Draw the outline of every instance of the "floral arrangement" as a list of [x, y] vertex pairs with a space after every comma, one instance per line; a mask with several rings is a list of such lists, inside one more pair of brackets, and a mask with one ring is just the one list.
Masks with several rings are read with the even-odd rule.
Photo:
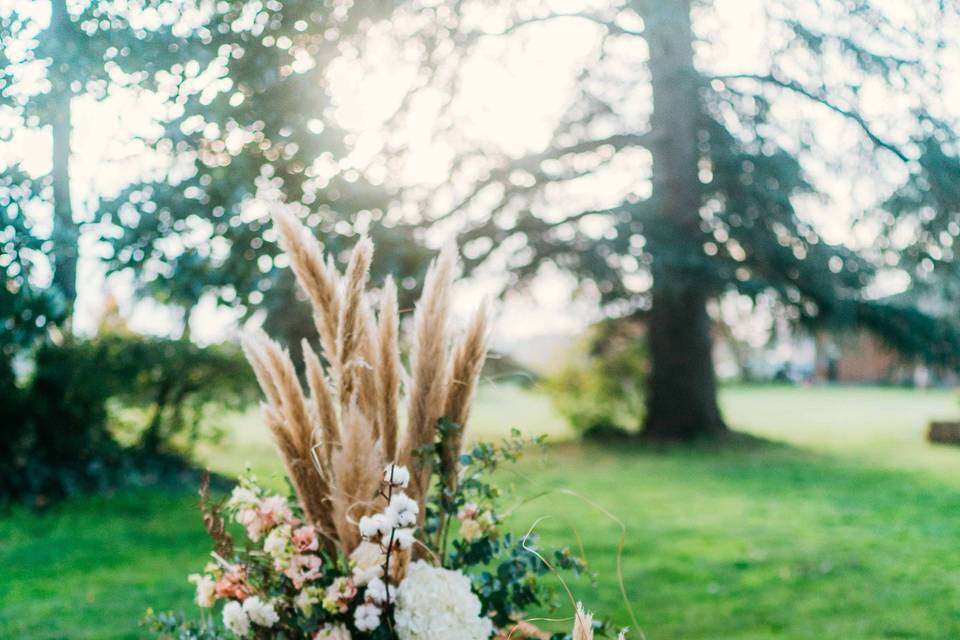
[[[339, 273], [316, 239], [288, 212], [274, 215], [274, 226], [298, 281], [312, 304], [321, 350], [319, 354], [304, 340], [305, 391], [288, 351], [260, 332], [245, 334], [242, 345], [265, 396], [261, 413], [285, 465], [291, 489], [289, 497], [268, 492], [251, 476], [243, 478], [226, 501], [213, 502], [202, 487], [201, 508], [215, 548], [203, 572], [190, 576], [202, 615], [195, 621], [168, 614], [153, 615], [147, 624], [166, 638], [310, 638], [316, 640], [484, 640], [491, 638], [556, 638], [523, 620], [525, 609], [552, 601], [537, 577], [559, 568], [580, 571], [584, 565], [565, 549], [554, 550], [551, 563], [534, 545], [529, 535], [520, 540], [500, 531], [496, 489], [486, 478], [501, 463], [514, 460], [528, 443], [516, 432], [499, 445], [483, 444], [461, 451], [473, 393], [486, 355], [488, 318], [486, 304], [481, 304], [461, 337], [453, 338], [448, 309], [457, 257], [452, 249], [443, 250], [427, 273], [423, 295], [415, 309], [409, 374], [400, 362], [397, 289], [389, 277], [380, 292], [376, 315], [366, 289], [373, 248], [366, 238], [357, 243], [344, 274]], [[578, 605], [572, 639], [586, 640], [606, 630]], [[406, 429], [400, 430], [401, 390], [405, 399]], [[230, 531], [242, 529], [243, 543], [238, 545]]]

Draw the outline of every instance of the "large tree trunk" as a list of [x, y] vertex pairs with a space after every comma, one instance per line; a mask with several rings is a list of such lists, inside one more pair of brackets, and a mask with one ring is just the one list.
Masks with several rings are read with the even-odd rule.
[[652, 127], [654, 138], [651, 148], [653, 159], [653, 198], [657, 205], [657, 228], [648, 230], [654, 238], [650, 245], [653, 262], [653, 301], [649, 324], [649, 339], [652, 367], [648, 388], [644, 436], [651, 439], [687, 440], [724, 431], [725, 427], [718, 408], [711, 345], [711, 323], [706, 311], [707, 291], [695, 257], [699, 250], [700, 198], [697, 139], [700, 117], [698, 79], [693, 60], [693, 37], [690, 20], [691, 0], [656, 0], [644, 12], [647, 28], [653, 101]]
[[70, 159], [71, 113], [72, 91], [68, 43], [74, 39], [71, 34], [72, 26], [66, 8], [65, 0], [53, 0], [51, 4], [51, 19], [49, 36], [63, 45], [56, 47], [50, 71], [51, 91], [51, 118], [53, 147], [52, 178], [54, 211], [52, 237], [53, 283], [64, 297], [68, 316], [72, 314], [77, 292], [76, 283], [79, 252], [79, 227], [74, 220], [72, 207], [69, 166]]

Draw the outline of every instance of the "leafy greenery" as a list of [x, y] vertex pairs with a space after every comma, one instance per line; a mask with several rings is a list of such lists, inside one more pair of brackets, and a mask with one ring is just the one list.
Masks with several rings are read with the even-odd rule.
[[577, 431], [595, 437], [611, 436], [639, 429], [644, 411], [644, 382], [649, 370], [649, 356], [643, 336], [643, 324], [627, 319], [623, 320], [608, 320], [595, 325], [563, 366], [549, 377], [546, 386], [557, 408]]
[[[253, 380], [237, 348], [217, 346], [204, 349], [185, 341], [127, 335], [107, 334], [91, 340], [70, 339], [60, 346], [42, 342], [33, 353], [33, 371], [23, 386], [11, 381], [5, 388], [4, 404], [11, 417], [0, 453], [0, 495], [6, 500], [29, 500], [39, 505], [73, 494], [112, 488], [130, 478], [184, 469], [179, 456], [189, 452], [203, 433], [205, 411], [239, 408], [253, 398]], [[137, 415], [145, 424], [123, 443], [117, 441], [109, 410], [110, 400], [141, 408]]]

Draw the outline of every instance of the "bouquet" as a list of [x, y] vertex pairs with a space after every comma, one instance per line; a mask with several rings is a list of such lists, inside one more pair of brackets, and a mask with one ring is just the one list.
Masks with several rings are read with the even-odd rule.
[[[486, 478], [501, 462], [515, 460], [526, 443], [517, 431], [500, 445], [482, 444], [462, 452], [472, 397], [487, 352], [488, 306], [482, 302], [461, 336], [454, 339], [448, 313], [457, 256], [449, 247], [431, 265], [414, 316], [409, 374], [402, 366], [398, 344], [399, 320], [396, 284], [387, 277], [374, 312], [366, 286], [373, 248], [368, 239], [359, 240], [342, 275], [318, 242], [291, 213], [278, 212], [273, 223], [297, 279], [313, 308], [321, 353], [303, 341], [305, 389], [287, 350], [260, 332], [245, 333], [242, 345], [264, 394], [261, 414], [287, 470], [290, 496], [268, 492], [251, 476], [243, 478], [227, 500], [214, 504], [201, 489], [204, 523], [216, 546], [202, 572], [191, 576], [201, 614], [195, 621], [164, 614], [149, 618], [151, 628], [168, 638], [310, 638], [316, 640], [474, 640], [553, 637], [524, 621], [525, 608], [545, 604], [550, 597], [537, 578], [558, 568], [580, 571], [584, 565], [567, 550], [554, 550], [552, 563], [534, 547], [529, 536], [519, 539], [501, 532], [496, 502], [499, 492]], [[601, 627], [578, 605], [574, 623], [573, 640], [587, 640]], [[242, 546], [230, 535], [231, 523], [243, 529]], [[400, 430], [401, 390], [405, 399], [406, 427]]]

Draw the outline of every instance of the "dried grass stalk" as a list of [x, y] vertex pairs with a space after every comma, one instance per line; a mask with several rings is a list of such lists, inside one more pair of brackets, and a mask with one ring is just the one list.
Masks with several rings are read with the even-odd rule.
[[348, 555], [359, 545], [361, 539], [357, 524], [362, 516], [376, 512], [381, 507], [377, 495], [381, 485], [384, 463], [380, 447], [372, 438], [372, 430], [365, 415], [353, 404], [342, 414], [343, 440], [341, 448], [333, 452], [332, 468], [335, 485], [332, 498], [333, 516], [338, 541], [343, 552]]
[[253, 370], [259, 385], [270, 403], [278, 408], [281, 404], [280, 396], [276, 386], [273, 382], [272, 375], [266, 355], [262, 352], [259, 338], [252, 334], [243, 333], [241, 337], [241, 346], [244, 353]]
[[426, 276], [423, 296], [416, 306], [414, 325], [414, 340], [411, 356], [411, 387], [408, 393], [408, 420], [401, 460], [411, 468], [411, 479], [410, 492], [420, 503], [421, 520], [425, 510], [424, 505], [429, 485], [431, 470], [430, 462], [416, 455], [417, 451], [435, 442], [437, 421], [443, 415], [445, 398], [447, 343], [449, 304], [456, 258], [453, 246], [447, 246], [431, 266]]
[[378, 328], [378, 359], [377, 378], [380, 401], [379, 414], [381, 437], [384, 454], [388, 461], [395, 461], [397, 456], [398, 420], [398, 398], [401, 367], [399, 349], [399, 317], [396, 285], [392, 277], [388, 276], [383, 287]]
[[[410, 494], [420, 502], [422, 515], [431, 473], [430, 463], [414, 455], [417, 450], [435, 444], [438, 420], [445, 415], [463, 426], [469, 414], [470, 402], [486, 351], [487, 313], [485, 306], [476, 314], [448, 364], [448, 315], [456, 255], [453, 246], [444, 249], [428, 271], [422, 298], [416, 309], [410, 380], [406, 382], [408, 427], [402, 443], [398, 442], [398, 396], [403, 374], [398, 345], [399, 321], [396, 285], [389, 277], [383, 291], [378, 322], [367, 304], [365, 293], [373, 248], [368, 239], [359, 240], [342, 279], [328, 256], [325, 260], [318, 242], [293, 215], [281, 211], [274, 215], [275, 224], [294, 271], [312, 303], [322, 348], [336, 381], [336, 398], [317, 354], [305, 340], [303, 350], [310, 397], [306, 397], [288, 352], [262, 334], [246, 334], [242, 345], [268, 401], [262, 405], [263, 418], [274, 439], [306, 516], [323, 531], [330, 545], [348, 554], [360, 543], [358, 519], [383, 507], [377, 497], [385, 462], [399, 460], [411, 468]], [[454, 462], [462, 442], [462, 430], [443, 447]], [[397, 568], [401, 571], [409, 557], [398, 557]]]
[[273, 213], [274, 227], [279, 235], [280, 245], [289, 257], [293, 272], [312, 303], [315, 321], [325, 355], [329, 361], [333, 362], [336, 355], [337, 326], [340, 303], [337, 285], [338, 275], [332, 260], [324, 261], [320, 244], [310, 231], [290, 212], [279, 209]]
[[340, 436], [339, 422], [333, 397], [319, 358], [305, 338], [301, 344], [304, 356], [307, 378], [322, 439], [323, 461], [329, 467], [334, 447], [339, 446]]
[[372, 245], [368, 239], [362, 238], [353, 249], [345, 276], [344, 298], [339, 320], [337, 339], [338, 367], [338, 394], [342, 411], [357, 402], [362, 368], [370, 366], [364, 357], [365, 334], [367, 330], [367, 325], [364, 293], [369, 273], [369, 268], [372, 257]]
[[318, 474], [313, 463], [314, 424], [307, 408], [307, 404], [288, 353], [275, 343], [264, 336], [248, 333], [244, 339], [244, 347], [270, 402], [264, 405], [262, 411], [264, 421], [271, 433], [287, 469], [298, 498], [307, 518], [314, 523], [327, 535], [333, 530], [329, 507], [329, 486], [325, 479]]
[[575, 622], [572, 634], [572, 640], [593, 640], [594, 637], [592, 623], [593, 625], [593, 615], [584, 610], [582, 603], [578, 602], [576, 611]]
[[488, 307], [485, 299], [475, 313], [462, 340], [454, 350], [451, 361], [444, 412], [444, 417], [457, 424], [459, 428], [445, 433], [441, 445], [441, 453], [446, 476], [444, 480], [451, 489], [456, 486], [459, 467], [459, 456], [463, 445], [465, 426], [468, 418], [475, 389], [487, 352], [488, 324]]

